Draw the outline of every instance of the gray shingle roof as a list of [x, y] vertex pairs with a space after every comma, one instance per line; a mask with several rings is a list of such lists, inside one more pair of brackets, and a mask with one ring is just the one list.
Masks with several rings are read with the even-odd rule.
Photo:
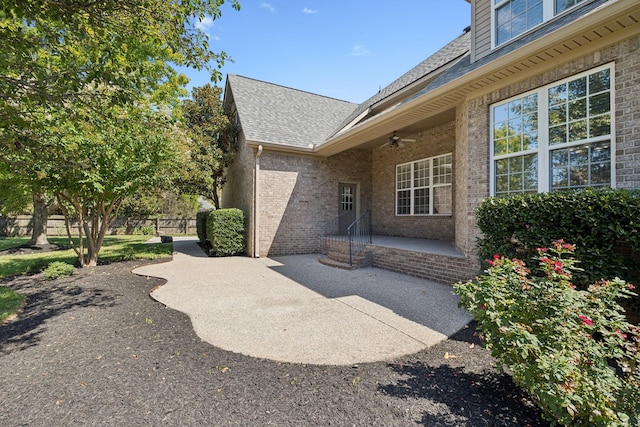
[[329, 137], [338, 124], [356, 108], [357, 104], [339, 100], [232, 74], [227, 77], [229, 86], [237, 109], [243, 131], [247, 140], [266, 142], [290, 146], [307, 147], [311, 144], [320, 145]]
[[417, 98], [438, 88], [444, 86], [465, 75], [475, 70], [484, 66], [490, 62], [507, 55], [544, 36], [569, 24], [583, 15], [605, 4], [608, 0], [595, 0], [592, 2], [575, 9], [547, 23], [517, 39], [507, 43], [503, 46], [495, 49], [488, 55], [473, 63], [470, 60], [470, 55], [467, 55], [440, 75], [414, 96], [407, 98], [404, 102]]
[[350, 123], [369, 108], [382, 101], [408, 86], [432, 74], [434, 78], [441, 73], [444, 66], [452, 64], [458, 59], [469, 53], [471, 42], [470, 32], [467, 31], [452, 41], [407, 72], [367, 100], [359, 105], [357, 109], [353, 111], [351, 115], [345, 119], [335, 131], [337, 132]]

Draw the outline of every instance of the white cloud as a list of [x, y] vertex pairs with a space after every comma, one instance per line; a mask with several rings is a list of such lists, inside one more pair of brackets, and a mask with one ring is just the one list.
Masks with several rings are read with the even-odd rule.
[[357, 44], [352, 47], [352, 50], [350, 54], [352, 56], [369, 56], [371, 53], [367, 48], [365, 45], [359, 44]]
[[266, 9], [270, 11], [270, 12], [274, 12], [275, 10], [275, 9], [271, 4], [264, 2], [260, 4], [261, 7]]
[[198, 29], [205, 32], [209, 30], [213, 25], [214, 21], [211, 17], [204, 17], [204, 18], [198, 21], [195, 26]]
[[318, 13], [318, 10], [315, 10], [308, 8], [305, 7], [303, 10], [303, 13], [308, 14], [313, 14]]

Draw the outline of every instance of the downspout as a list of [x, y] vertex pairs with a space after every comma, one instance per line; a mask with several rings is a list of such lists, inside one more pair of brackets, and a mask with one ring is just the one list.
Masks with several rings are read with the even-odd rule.
[[263, 146], [259, 145], [257, 149], [255, 160], [255, 168], [254, 191], [254, 204], [253, 227], [253, 252], [254, 250], [253, 258], [260, 258], [259, 245], [259, 197], [260, 157], [263, 150]]

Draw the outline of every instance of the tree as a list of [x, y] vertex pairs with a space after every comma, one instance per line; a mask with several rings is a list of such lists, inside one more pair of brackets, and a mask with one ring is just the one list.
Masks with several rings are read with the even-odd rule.
[[[218, 70], [228, 58], [225, 52], [216, 53], [210, 50], [206, 33], [198, 29], [197, 22], [207, 16], [220, 17], [223, 0], [8, 0], [0, 8], [0, 127], [11, 125], [25, 126], [29, 119], [23, 116], [31, 107], [44, 105], [62, 108], [70, 101], [87, 100], [86, 88], [106, 86], [117, 89], [116, 97], [110, 94], [111, 100], [118, 103], [135, 102], [144, 93], [155, 92], [169, 81], [184, 83], [184, 78], [175, 71], [175, 65], [211, 69], [214, 80], [222, 77]], [[238, 10], [240, 6], [237, 0], [230, 0], [231, 7]]]
[[160, 108], [156, 105], [142, 102], [135, 106], [103, 107], [104, 115], [98, 121], [88, 114], [87, 120], [60, 121], [62, 131], [50, 141], [55, 145], [54, 155], [43, 164], [50, 188], [54, 193], [65, 217], [68, 235], [78, 237], [78, 244], [74, 246], [81, 266], [96, 265], [106, 232], [116, 217], [124, 198], [146, 188], [168, 187], [178, 170], [182, 170], [181, 161], [185, 150], [181, 144], [184, 134], [177, 118], [172, 117], [170, 110]]
[[[23, 211], [30, 205], [33, 211], [31, 240], [25, 245], [30, 246], [46, 247], [49, 243], [47, 236], [47, 224], [48, 212], [55, 199], [51, 193], [46, 190], [47, 181], [40, 169], [40, 161], [45, 159], [46, 143], [37, 148], [35, 143], [30, 144], [25, 141], [37, 141], [46, 137], [46, 132], [35, 129], [24, 129], [20, 132], [7, 132], [0, 128], [0, 139], [6, 144], [0, 155], [0, 198], [4, 201], [2, 211], [7, 212]], [[49, 120], [50, 115], [44, 113], [43, 108], [34, 108], [31, 114], [43, 122]]]
[[189, 152], [191, 161], [184, 182], [189, 191], [213, 199], [216, 209], [220, 208], [218, 192], [224, 183], [224, 171], [233, 161], [235, 150], [235, 139], [237, 131], [223, 105], [221, 87], [206, 85], [192, 90], [192, 99], [185, 100], [182, 106], [186, 124], [190, 131]]
[[[0, 163], [0, 172], [14, 184], [14, 188], [30, 188], [38, 207], [42, 207], [40, 194], [45, 194], [51, 181], [51, 169], [46, 173], [42, 158], [66, 161], [65, 153], [60, 151], [60, 123], [77, 131], [81, 126], [68, 126], [75, 120], [93, 121], [96, 129], [106, 130], [101, 125], [111, 120], [102, 116], [114, 106], [133, 106], [142, 99], [150, 99], [158, 105], [176, 106], [187, 80], [175, 70], [175, 65], [211, 69], [214, 81], [220, 78], [219, 69], [229, 57], [224, 52], [214, 53], [209, 49], [207, 35], [197, 28], [197, 22], [206, 16], [219, 17], [224, 0], [18, 0], [5, 2], [0, 7]], [[237, 0], [229, 0], [233, 9], [240, 9]], [[46, 214], [46, 210], [40, 209], [38, 217]], [[58, 143], [50, 143], [49, 133]], [[77, 110], [85, 112], [83, 117], [78, 117]]]

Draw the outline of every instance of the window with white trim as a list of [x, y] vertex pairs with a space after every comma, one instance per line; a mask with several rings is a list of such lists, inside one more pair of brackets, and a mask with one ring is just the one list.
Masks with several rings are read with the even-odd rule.
[[452, 211], [452, 153], [428, 158], [396, 166], [396, 215], [451, 215]]
[[493, 0], [494, 45], [498, 46], [538, 25], [551, 19], [555, 16], [586, 0]]
[[540, 192], [591, 187], [610, 187], [614, 186], [613, 139], [613, 65], [607, 65], [572, 77], [500, 103], [491, 106], [491, 193], [499, 197], [517, 193]]

